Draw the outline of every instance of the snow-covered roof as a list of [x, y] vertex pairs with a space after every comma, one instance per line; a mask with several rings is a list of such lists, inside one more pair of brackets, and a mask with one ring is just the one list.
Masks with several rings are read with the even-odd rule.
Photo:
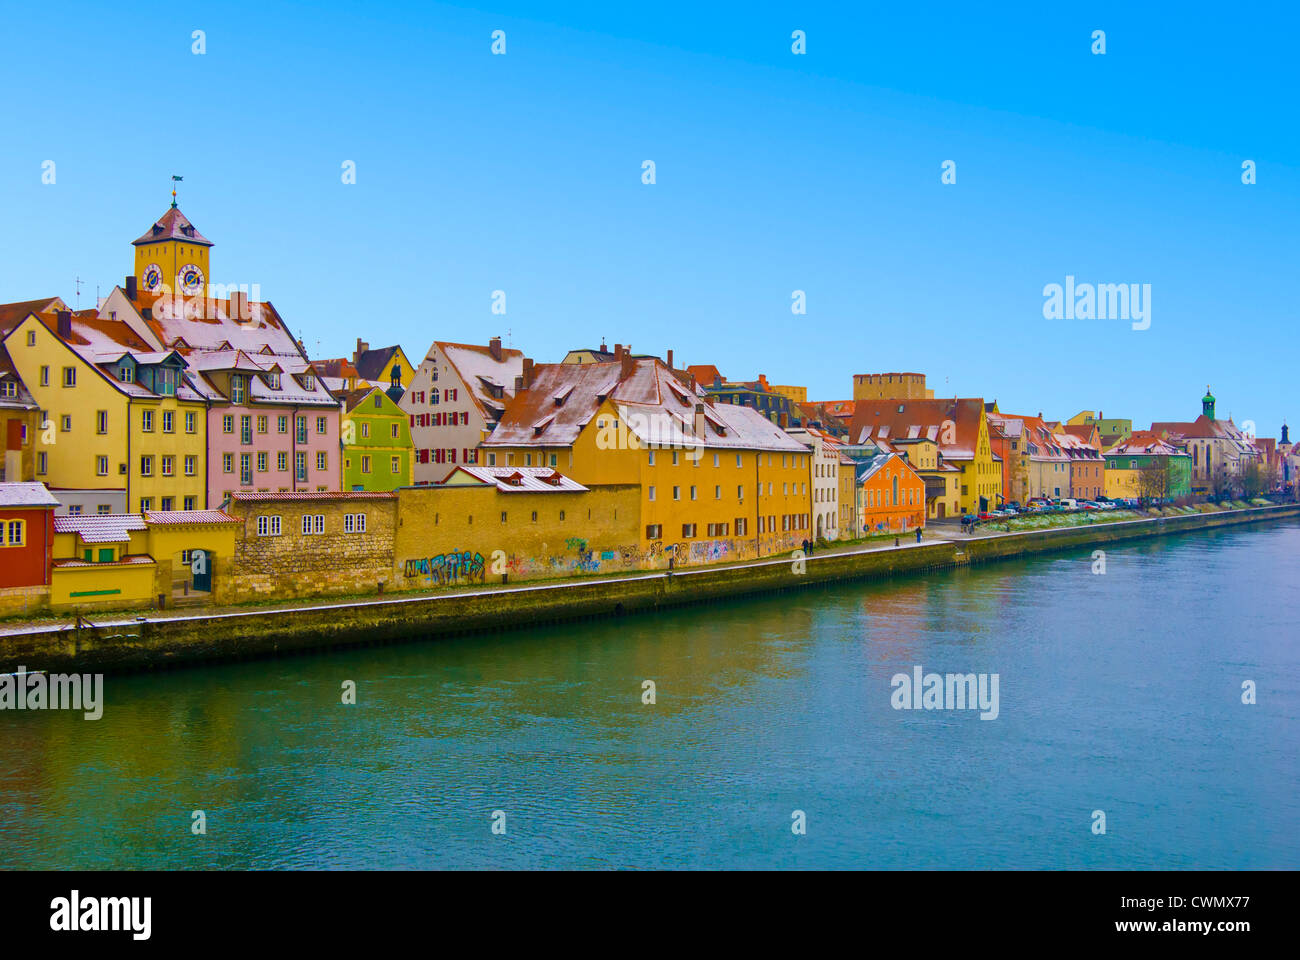
[[129, 541], [129, 532], [143, 531], [147, 528], [144, 519], [140, 514], [98, 514], [92, 515], [60, 516], [53, 519], [55, 533], [76, 533], [84, 543], [113, 543]]
[[58, 507], [60, 503], [41, 482], [5, 482], [0, 484], [0, 507]]
[[500, 492], [586, 492], [588, 488], [548, 467], [481, 466], [475, 465], [463, 465], [453, 469], [441, 483], [445, 483], [458, 474], [467, 474], [482, 483], [496, 486]]

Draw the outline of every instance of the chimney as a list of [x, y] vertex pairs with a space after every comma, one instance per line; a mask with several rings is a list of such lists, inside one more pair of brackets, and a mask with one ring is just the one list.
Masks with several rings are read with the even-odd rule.
[[247, 295], [241, 291], [231, 291], [229, 299], [229, 318], [233, 320], [249, 319], [249, 311], [247, 305]]
[[630, 353], [630, 347], [624, 349], [620, 356], [621, 369], [620, 370], [620, 379], [625, 379], [630, 376], [634, 368], [635, 364]]
[[525, 388], [523, 376], [516, 376], [514, 389], [516, 394], [522, 392]]
[[56, 330], [57, 335], [62, 339], [68, 339], [71, 335], [71, 312], [67, 310], [59, 310], [56, 314], [57, 319]]
[[530, 358], [524, 358], [522, 370], [523, 374], [524, 389], [530, 389], [534, 380], [535, 375], [534, 366], [534, 361]]
[[502, 358], [502, 340], [498, 337], [493, 337], [489, 342], [489, 352], [495, 361], [501, 362]]
[[130, 301], [135, 301], [137, 297], [137, 278], [133, 275], [125, 277], [125, 295]]
[[779, 416], [779, 425], [782, 430], [786, 429], [788, 425], [788, 413], [782, 412]]
[[368, 343], [358, 338], [356, 341], [356, 348], [352, 358], [354, 366], [357, 362], [358, 363], [360, 355], [368, 351], [369, 347]]
[[621, 359], [623, 348], [622, 343], [616, 343], [614, 347], [614, 355], [615, 359]]
[[666, 357], [666, 364], [669, 369], [673, 369], [674, 365], [674, 353], [672, 349], [668, 349]]

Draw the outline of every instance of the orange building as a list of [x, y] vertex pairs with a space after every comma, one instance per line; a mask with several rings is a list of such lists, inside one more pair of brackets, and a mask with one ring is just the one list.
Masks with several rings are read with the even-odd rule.
[[908, 462], [896, 453], [885, 453], [859, 464], [856, 485], [857, 492], [859, 535], [865, 536], [885, 532], [901, 533], [924, 526], [926, 511], [925, 483]]

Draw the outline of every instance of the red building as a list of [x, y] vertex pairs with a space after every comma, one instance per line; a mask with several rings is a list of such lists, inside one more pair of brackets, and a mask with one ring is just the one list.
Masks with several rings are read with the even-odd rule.
[[0, 589], [16, 587], [44, 586], [49, 585], [53, 537], [53, 511], [60, 504], [42, 483], [26, 482], [0, 482]]

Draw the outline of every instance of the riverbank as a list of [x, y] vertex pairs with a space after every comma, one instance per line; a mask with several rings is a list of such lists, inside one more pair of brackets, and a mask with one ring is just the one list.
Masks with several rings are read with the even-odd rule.
[[62, 672], [119, 672], [418, 639], [426, 639], [594, 617], [619, 616], [755, 593], [772, 593], [836, 581], [885, 578], [1040, 553], [1300, 515], [1300, 504], [1214, 512], [917, 543], [901, 539], [899, 547], [881, 546], [819, 553], [800, 561], [785, 557], [736, 564], [574, 581], [476, 589], [439, 594], [291, 605], [245, 611], [105, 619], [91, 625], [38, 625], [6, 631], [0, 638], [0, 672], [22, 667]]

